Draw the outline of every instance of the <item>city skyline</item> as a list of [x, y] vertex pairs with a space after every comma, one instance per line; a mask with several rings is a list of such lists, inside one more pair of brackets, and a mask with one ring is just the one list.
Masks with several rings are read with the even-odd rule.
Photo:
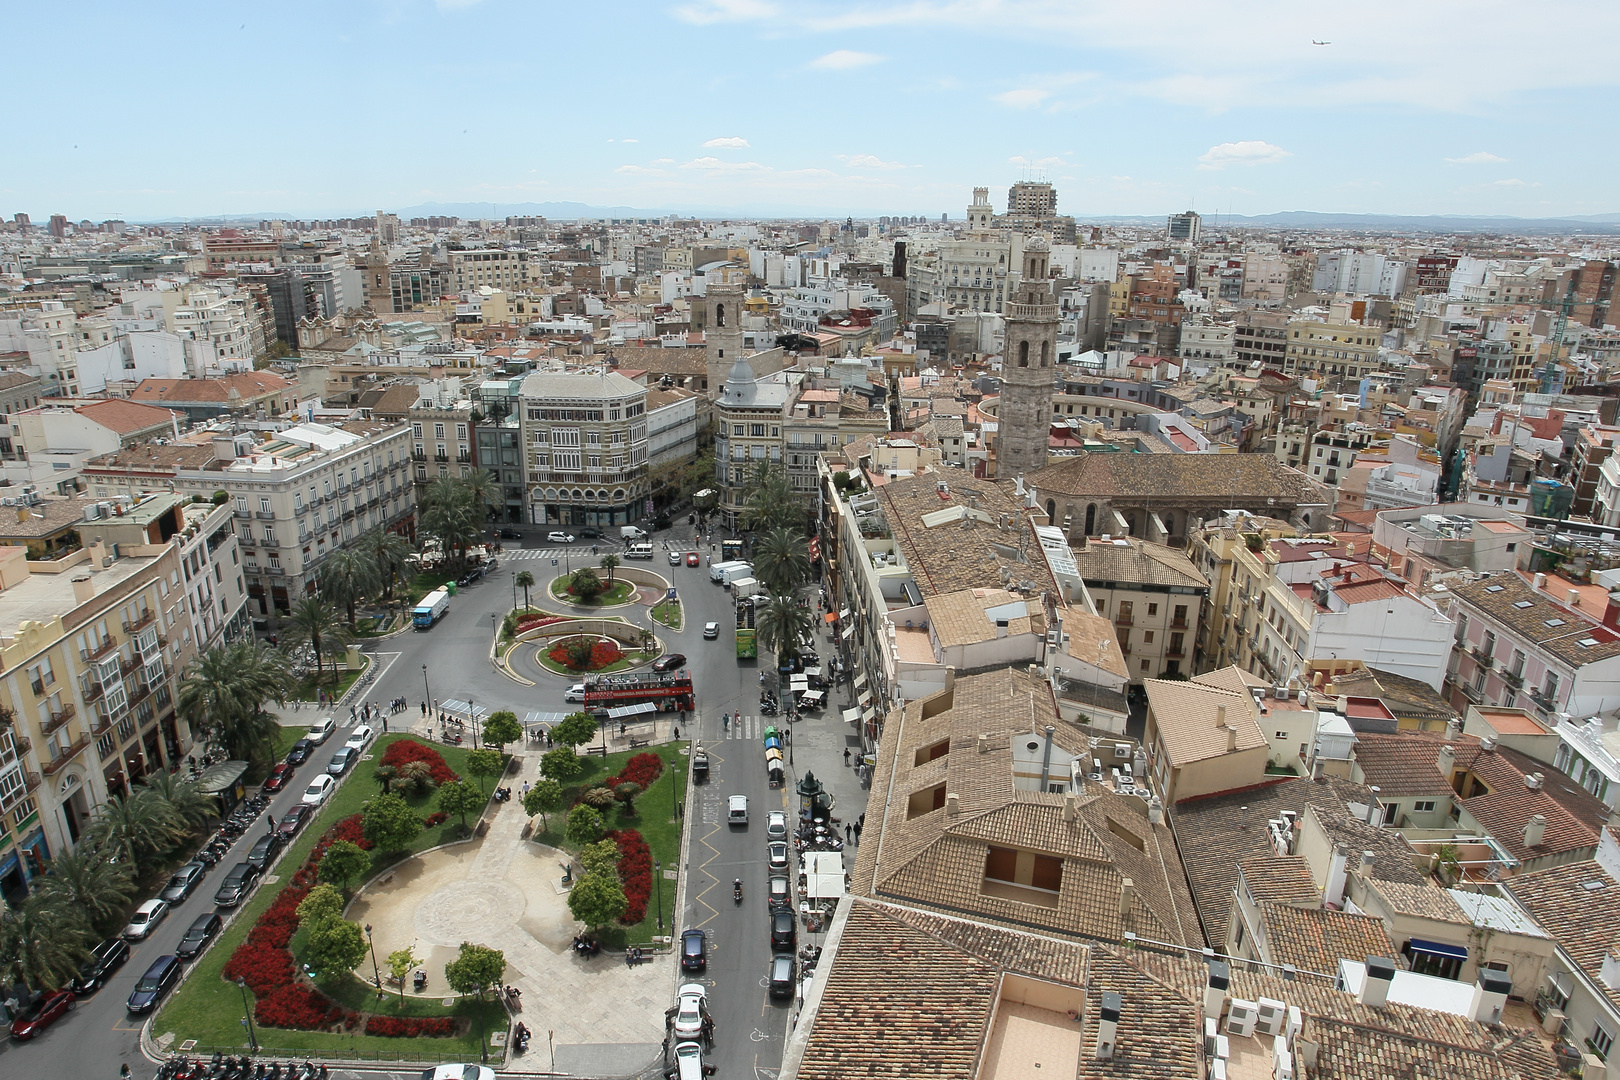
[[1603, 181], [1616, 152], [1591, 142], [1586, 118], [1620, 77], [1568, 54], [1572, 24], [1590, 41], [1613, 35], [1620, 13], [1565, 4], [1475, 6], [1464, 20], [1451, 7], [1364, 6], [1352, 26], [1326, 5], [1245, 4], [1239, 19], [1220, 7], [1162, 3], [1151, 20], [1112, 6], [1009, 0], [865, 5], [716, 0], [638, 5], [630, 18], [485, 0], [286, 7], [275, 22], [261, 15], [187, 4], [159, 12], [102, 7], [90, 18], [37, 7], [12, 14], [16, 37], [54, 46], [21, 50], [13, 62], [19, 85], [40, 88], [41, 123], [0, 181], [0, 210], [137, 220], [279, 213], [318, 217], [437, 203], [572, 202], [739, 216], [960, 215], [972, 187], [1037, 176], [1059, 186], [1063, 214], [1148, 217], [1191, 206], [1213, 217], [1294, 211], [1547, 218], [1620, 212]]

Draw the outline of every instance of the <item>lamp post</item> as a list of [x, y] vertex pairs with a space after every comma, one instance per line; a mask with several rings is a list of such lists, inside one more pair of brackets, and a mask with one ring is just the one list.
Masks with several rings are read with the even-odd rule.
[[492, 625], [492, 638], [498, 638], [498, 617], [496, 613], [492, 612], [490, 614]]
[[422, 670], [424, 681], [424, 689], [427, 702], [428, 702], [430, 711], [434, 711], [434, 705], [429, 686], [428, 677], [428, 668], [425, 662], [422, 666]]
[[655, 859], [655, 887], [657, 891], [657, 912], [656, 919], [658, 932], [662, 933], [663, 928], [661, 888], [662, 872], [661, 862]]
[[474, 700], [469, 695], [468, 704], [468, 709], [469, 723], [472, 728], [474, 739], [474, 749], [479, 749], [479, 743], [478, 725], [476, 717], [476, 709]]
[[374, 972], [374, 981], [379, 1001], [382, 997], [380, 978], [380, 971], [375, 952], [373, 937], [373, 928], [371, 924], [365, 924], [364, 928], [373, 962]]
[[255, 1054], [259, 1052], [259, 1045], [257, 1041], [252, 1019], [252, 1012], [246, 991], [244, 978], [238, 977], [236, 982], [242, 995], [245, 1016], [243, 1021], [248, 1031], [250, 1038], [250, 1046]]

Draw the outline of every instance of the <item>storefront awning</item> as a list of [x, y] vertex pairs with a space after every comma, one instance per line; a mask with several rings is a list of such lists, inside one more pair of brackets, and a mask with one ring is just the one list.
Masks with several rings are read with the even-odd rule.
[[827, 613], [824, 617], [824, 622], [827, 624], [831, 624], [837, 621], [838, 616], [833, 613]]
[[851, 614], [850, 609], [846, 608], [839, 609], [838, 618], [844, 620], [848, 620]]
[[855, 628], [851, 627], [846, 627], [841, 633], [841, 639], [848, 641], [852, 636]]
[[869, 723], [873, 721], [876, 717], [875, 710], [868, 708], [862, 712], [861, 718], [864, 722]]
[[1452, 958], [1464, 961], [1468, 960], [1468, 950], [1463, 947], [1414, 938], [1409, 940], [1408, 945], [1412, 952], [1447, 958]]
[[860, 719], [860, 709], [851, 708], [842, 711], [842, 719], [847, 723], [857, 723]]
[[853, 682], [853, 687], [858, 690], [865, 688], [868, 684], [867, 675], [863, 672], [856, 676]]
[[863, 691], [858, 697], [857, 704], [863, 707], [870, 706], [872, 699], [871, 691]]

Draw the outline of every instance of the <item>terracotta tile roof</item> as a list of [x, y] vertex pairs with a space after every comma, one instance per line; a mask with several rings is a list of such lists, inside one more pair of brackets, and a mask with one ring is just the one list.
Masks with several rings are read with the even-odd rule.
[[[1011, 585], [1031, 580], [1035, 593], [1056, 594], [1057, 588], [1043, 558], [1033, 554], [1039, 547], [1020, 502], [989, 482], [961, 484], [966, 478], [954, 471], [900, 478], [882, 485], [876, 492], [895, 541], [923, 598], [979, 587], [1004, 588], [999, 571], [1007, 569]], [[923, 518], [947, 511], [957, 512], [930, 525]], [[938, 486], [943, 480], [949, 487], [942, 499]]]
[[1232, 505], [1265, 500], [1278, 511], [1286, 512], [1298, 505], [1330, 502], [1322, 488], [1297, 470], [1286, 467], [1270, 454], [1172, 455], [1084, 452], [1049, 465], [1026, 479], [1043, 494], [1052, 493], [1123, 500], [1146, 497], [1167, 502], [1188, 498], [1225, 500]]
[[1421, 681], [1380, 669], [1367, 668], [1359, 671], [1347, 672], [1332, 677], [1333, 693], [1349, 696], [1377, 697], [1395, 717], [1425, 720], [1461, 718], [1459, 713], [1433, 688]]
[[1046, 630], [1044, 612], [1039, 601], [1002, 589], [978, 588], [926, 598], [925, 604], [933, 632], [946, 648], [991, 640], [999, 634], [997, 622], [988, 617], [987, 612], [997, 609], [1007, 612], [1014, 609], [1027, 613], [1010, 618], [1004, 632], [1009, 635], [1021, 635]]
[[1103, 587], [1113, 584], [1201, 588], [1207, 588], [1208, 581], [1186, 555], [1176, 549], [1130, 537], [1108, 540], [1093, 539], [1081, 547], [1073, 547], [1073, 554], [1082, 578], [1088, 583], [1097, 582]]
[[[1515, 572], [1494, 575], [1451, 589], [1465, 613], [1481, 612], [1558, 660], [1576, 666], [1620, 656], [1620, 636], [1584, 612], [1555, 601], [1537, 591]], [[1581, 641], [1593, 641], [1593, 645], [1581, 645]]]
[[1301, 856], [1260, 855], [1240, 860], [1238, 864], [1242, 883], [1255, 901], [1271, 901], [1299, 906], [1318, 906], [1322, 901], [1321, 891], [1313, 880], [1308, 862]]
[[1620, 1008], [1620, 991], [1608, 986], [1600, 976], [1606, 954], [1620, 951], [1620, 886], [1596, 861], [1586, 860], [1504, 878], [1501, 885], [1559, 945], [1608, 999], [1612, 1007]]
[[75, 412], [122, 436], [126, 436], [154, 429], [172, 427], [176, 414], [170, 410], [123, 399], [107, 399], [87, 402], [73, 406]]
[[[1461, 805], [1511, 856], [1521, 861], [1549, 856], [1576, 853], [1586, 856], [1594, 854], [1600, 833], [1580, 821], [1544, 790], [1527, 791], [1521, 785], [1519, 790], [1507, 789], [1462, 800]], [[1546, 821], [1542, 842], [1533, 847], [1524, 844], [1524, 829], [1535, 814], [1541, 814]]]
[[[1147, 679], [1144, 684], [1155, 723], [1171, 764], [1177, 766], [1220, 756], [1233, 751], [1250, 750], [1267, 746], [1267, 740], [1254, 715], [1253, 699], [1249, 694], [1234, 692], [1197, 682]], [[1236, 729], [1236, 747], [1229, 747], [1228, 727]]]
[[161, 405], [172, 404], [225, 405], [229, 400], [229, 392], [234, 389], [247, 401], [289, 390], [295, 385], [283, 377], [266, 370], [200, 379], [171, 379], [149, 378], [143, 380], [130, 395], [131, 400]]
[[1472, 926], [1472, 921], [1447, 890], [1432, 883], [1419, 885], [1403, 882], [1380, 880], [1375, 875], [1369, 887], [1382, 896], [1392, 912], [1439, 921]]
[[1339, 959], [1362, 961], [1369, 956], [1394, 957], [1395, 950], [1379, 917], [1324, 908], [1306, 908], [1273, 901], [1261, 901], [1260, 918], [1265, 931], [1266, 957], [1269, 962], [1329, 975], [1336, 974]]

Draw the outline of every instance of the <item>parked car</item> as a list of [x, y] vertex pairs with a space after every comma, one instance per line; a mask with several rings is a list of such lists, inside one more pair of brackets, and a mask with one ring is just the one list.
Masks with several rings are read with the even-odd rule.
[[78, 996], [85, 996], [101, 988], [112, 974], [127, 960], [130, 954], [129, 944], [121, 937], [114, 937], [104, 941], [93, 950], [89, 959], [82, 964], [78, 973], [69, 986]]
[[420, 1080], [495, 1080], [496, 1075], [494, 1071], [486, 1066], [471, 1064], [446, 1064], [424, 1070]]
[[659, 673], [666, 673], [687, 665], [687, 659], [684, 654], [673, 653], [662, 656], [652, 664], [652, 671]]
[[788, 868], [788, 845], [782, 841], [773, 841], [767, 844], [768, 867], [771, 871], [785, 873]]
[[282, 762], [273, 767], [262, 786], [265, 792], [275, 792], [283, 789], [294, 774], [295, 766], [286, 762]]
[[703, 930], [694, 928], [683, 931], [681, 937], [681, 971], [703, 971], [706, 967], [706, 938]]
[[788, 834], [787, 817], [785, 812], [778, 810], [774, 810], [767, 813], [766, 833], [768, 840], [785, 840]]
[[157, 958], [137, 982], [126, 1003], [129, 1012], [137, 1014], [151, 1011], [166, 993], [170, 991], [178, 981], [182, 970], [180, 959], [175, 954], [167, 954]]
[[223, 926], [223, 918], [216, 912], [209, 912], [197, 917], [186, 931], [177, 948], [177, 955], [183, 959], [189, 960], [198, 956]]
[[749, 817], [747, 796], [739, 794], [728, 796], [728, 825], [738, 825], [747, 826]]
[[315, 806], [301, 802], [288, 810], [277, 823], [276, 832], [282, 839], [283, 843], [289, 842], [302, 828], [314, 814]]
[[246, 861], [235, 864], [216, 892], [214, 899], [216, 905], [222, 907], [233, 907], [240, 903], [250, 893], [260, 874], [259, 869], [251, 863]]
[[246, 861], [263, 871], [273, 859], [283, 843], [279, 833], [273, 832], [260, 838], [254, 845], [246, 857]]
[[713, 1074], [715, 1066], [704, 1063], [702, 1044], [696, 1041], [687, 1040], [676, 1043], [674, 1050], [674, 1067], [665, 1074], [673, 1080], [700, 1080]]
[[485, 577], [483, 568], [475, 568], [466, 572], [457, 579], [458, 588], [465, 588]]
[[335, 779], [330, 774], [323, 774], [316, 777], [308, 786], [301, 800], [301, 804], [316, 807], [322, 805], [330, 796], [336, 785]]
[[772, 911], [783, 910], [791, 911], [791, 896], [788, 879], [784, 876], [773, 875], [769, 878], [767, 898], [768, 909]]
[[559, 531], [553, 531], [548, 533], [547, 539], [548, 543], [571, 544], [575, 542], [575, 536]]
[[564, 697], [566, 703], [583, 703], [585, 695], [585, 684], [581, 682], [571, 685], [565, 693]]
[[329, 761], [326, 771], [330, 776], [335, 777], [341, 776], [359, 759], [360, 753], [357, 748], [346, 746], [337, 750]]
[[668, 554], [668, 562], [671, 567], [677, 567], [681, 565], [683, 561], [683, 554], [678, 551], [671, 550]]
[[141, 940], [147, 937], [166, 916], [170, 905], [162, 899], [152, 899], [141, 904], [135, 911], [123, 931], [123, 936], [130, 940]]
[[345, 742], [345, 747], [358, 750], [363, 748], [371, 741], [375, 734], [374, 729], [367, 725], [362, 724], [354, 728]]
[[707, 1015], [705, 988], [701, 984], [688, 983], [683, 985], [679, 989], [673, 1029], [676, 1039], [698, 1039], [702, 1037]]
[[208, 868], [204, 863], [194, 861], [186, 864], [177, 870], [171, 877], [168, 883], [159, 894], [159, 898], [172, 906], [185, 900], [202, 880]]
[[793, 912], [784, 910], [772, 912], [771, 918], [770, 942], [773, 951], [792, 951], [796, 945], [796, 921]]
[[719, 622], [711, 621], [705, 624], [703, 630], [703, 635], [704, 639], [711, 640], [717, 639], [719, 632]]
[[333, 718], [327, 717], [316, 721], [308, 730], [306, 737], [311, 744], [320, 746], [336, 729], [336, 723]]
[[780, 952], [772, 956], [768, 972], [769, 994], [772, 998], [790, 998], [794, 995], [796, 982], [796, 963], [793, 953]]
[[707, 781], [710, 769], [710, 758], [705, 750], [696, 750], [692, 756], [692, 771], [694, 782], [703, 783]]
[[306, 762], [309, 758], [316, 744], [310, 738], [299, 738], [289, 751], [285, 760], [286, 764], [296, 767]]
[[700, 565], [700, 557], [696, 551], [687, 553], [686, 558], [686, 565], [689, 567], [696, 567]]
[[76, 1000], [75, 994], [69, 990], [60, 990], [45, 994], [31, 1007], [13, 1021], [11, 1028], [11, 1037], [18, 1040], [28, 1040], [72, 1009]]

